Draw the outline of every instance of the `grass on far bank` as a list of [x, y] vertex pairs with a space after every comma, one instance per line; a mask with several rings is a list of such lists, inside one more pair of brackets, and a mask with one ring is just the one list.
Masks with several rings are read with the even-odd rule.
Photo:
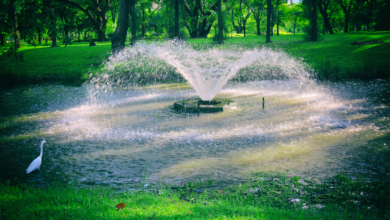
[[[24, 42], [23, 41], [22, 47], [18, 49], [17, 54], [24, 53], [24, 63], [12, 56], [9, 58], [4, 55], [0, 57], [0, 65], [2, 68], [0, 75], [0, 80], [3, 84], [7, 81], [11, 83], [26, 82], [37, 82], [49, 80], [52, 81], [61, 81], [64, 83], [72, 83], [79, 84], [88, 79], [88, 72], [90, 68], [97, 67], [109, 56], [111, 48], [111, 42], [96, 42], [97, 46], [89, 46], [89, 42], [75, 42], [65, 47], [63, 44], [59, 43], [59, 47], [50, 48], [50, 42], [48, 45], [42, 44], [35, 47]], [[0, 51], [6, 50], [12, 45], [8, 44], [8, 45], [0, 47]]]
[[[381, 219], [390, 218], [389, 205], [389, 188], [386, 183], [378, 182], [371, 182], [361, 179], [353, 179], [343, 176], [338, 176], [329, 182], [321, 184], [312, 184], [299, 180], [298, 176], [290, 179], [282, 175], [268, 174], [245, 183], [223, 188], [216, 188], [212, 181], [189, 183], [175, 187], [161, 186], [141, 188], [134, 190], [119, 191], [112, 188], [89, 188], [56, 184], [42, 188], [24, 184], [0, 184], [0, 219], [6, 219]], [[121, 210], [117, 210], [115, 206], [122, 202], [127, 206]]]
[[[305, 34], [271, 36], [271, 43], [265, 43], [265, 35], [259, 36], [252, 36], [244, 37], [236, 34], [233, 38], [228, 38], [223, 42], [239, 45], [247, 48], [260, 47], [264, 46], [276, 50], [286, 52], [291, 56], [301, 60], [313, 67], [315, 76], [321, 79], [329, 79], [333, 80], [353, 78], [367, 79], [390, 78], [390, 32], [353, 32], [348, 34], [340, 33], [332, 35], [327, 34], [319, 36], [318, 42], [311, 42], [305, 41]], [[350, 45], [356, 41], [381, 41], [384, 42], [380, 44], [362, 45]], [[196, 44], [213, 43], [212, 39], [192, 39], [187, 42]]]
[[[305, 41], [305, 35], [300, 34], [292, 35], [275, 35], [271, 38], [272, 43], [265, 43], [265, 35], [244, 37], [240, 35], [236, 35], [232, 38], [225, 39], [226, 44], [237, 44], [245, 48], [261, 47], [265, 46], [277, 50], [284, 51], [290, 55], [307, 63], [315, 70], [314, 74], [320, 79], [331, 79], [358, 78], [365, 79], [390, 78], [390, 32], [359, 32], [357, 33], [326, 35], [321, 35], [318, 42], [309, 42]], [[58, 48], [37, 44], [37, 48], [24, 42], [18, 53], [24, 53], [24, 62], [4, 56], [0, 56], [0, 64], [1, 68], [0, 77], [0, 81], [4, 84], [13, 84], [23, 82], [38, 82], [46, 80], [52, 80], [61, 81], [64, 83], [72, 83], [79, 84], [88, 79], [88, 73], [91, 68], [99, 68], [99, 65], [107, 59], [111, 51], [111, 42], [96, 42], [97, 46], [89, 47], [89, 42], [75, 42], [65, 47], [60, 43]], [[187, 42], [194, 45], [201, 44], [214, 43], [211, 38], [201, 39], [189, 39]], [[368, 40], [379, 40], [384, 42], [382, 44], [362, 45], [350, 45], [355, 41], [366, 41]], [[0, 46], [0, 51], [6, 50], [12, 45]]]

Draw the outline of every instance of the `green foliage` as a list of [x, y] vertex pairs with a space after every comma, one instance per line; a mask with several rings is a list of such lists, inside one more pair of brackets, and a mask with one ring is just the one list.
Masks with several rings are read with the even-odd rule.
[[332, 59], [329, 57], [327, 57], [315, 67], [317, 75], [317, 78], [320, 80], [338, 80], [342, 78], [345, 78], [345, 76], [341, 73], [340, 64], [336, 59]]
[[[97, 187], [93, 188], [85, 188], [74, 185], [53, 184], [44, 187], [10, 182], [0, 184], [0, 219], [48, 219], [54, 217], [58, 219], [121, 219], [126, 218], [139, 219], [278, 219], [381, 219], [389, 215], [390, 206], [388, 197], [390, 186], [384, 181], [371, 181], [363, 178], [353, 179], [344, 175], [339, 175], [322, 183], [313, 183], [295, 176], [291, 178], [282, 173], [259, 173], [254, 179], [249, 179], [244, 182], [223, 187], [211, 180], [185, 183], [179, 186], [155, 185], [122, 191], [112, 188]], [[127, 206], [119, 211], [115, 208], [118, 203], [123, 203]]]

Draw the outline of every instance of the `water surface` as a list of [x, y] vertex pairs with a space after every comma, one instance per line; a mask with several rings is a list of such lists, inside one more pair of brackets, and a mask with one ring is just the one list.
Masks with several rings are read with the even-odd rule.
[[[216, 96], [234, 99], [239, 107], [233, 110], [214, 114], [177, 114], [173, 109], [173, 102], [197, 96], [195, 91], [185, 84], [161, 85], [120, 89], [91, 89], [90, 85], [75, 87], [59, 85], [42, 85], [28, 86], [7, 90], [1, 90], [0, 102], [0, 177], [2, 181], [17, 178], [22, 181], [52, 182], [57, 178], [67, 182], [77, 181], [85, 185], [110, 185], [122, 187], [135, 184], [143, 175], [147, 164], [146, 180], [150, 183], [177, 183], [209, 178], [225, 182], [234, 182], [254, 173], [270, 171], [283, 172], [290, 170], [289, 175], [298, 175], [308, 179], [318, 180], [343, 172], [350, 172], [383, 178], [389, 178], [389, 98], [390, 80], [336, 82], [308, 89], [297, 80], [265, 80], [243, 83], [230, 83]], [[25, 170], [33, 159], [39, 155], [39, 144], [42, 139], [46, 140], [41, 171], [26, 175]], [[261, 109], [263, 96], [265, 100], [265, 109]]]

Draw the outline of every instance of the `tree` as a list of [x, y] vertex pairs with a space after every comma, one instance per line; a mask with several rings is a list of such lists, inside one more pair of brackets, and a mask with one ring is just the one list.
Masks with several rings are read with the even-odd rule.
[[120, 0], [119, 3], [119, 8], [117, 26], [114, 34], [111, 39], [112, 43], [112, 54], [116, 53], [121, 50], [125, 47], [125, 42], [128, 28], [129, 24], [129, 17], [130, 1], [132, 0]]
[[179, 0], [173, 0], [175, 1], [174, 3], [175, 17], [174, 21], [175, 20], [174, 36], [174, 37], [178, 38], [179, 36], [179, 28], [180, 30], [179, 23]]
[[200, 0], [195, 0], [188, 3], [187, 0], [183, 0], [183, 5], [185, 13], [183, 13], [183, 20], [191, 38], [202, 37], [206, 37], [210, 31], [213, 24], [216, 18], [212, 15], [212, 11], [216, 13], [217, 7], [217, 2], [205, 4], [202, 5]]
[[318, 29], [317, 24], [318, 14], [317, 10], [318, 6], [318, 0], [312, 0], [312, 6], [311, 23], [311, 41], [317, 41], [318, 37], [318, 32], [317, 34]]
[[250, 9], [256, 22], [257, 34], [257, 35], [261, 35], [260, 25], [264, 14], [264, 8], [266, 4], [266, 1], [264, 0], [252, 0]]
[[131, 24], [131, 37], [132, 35], [131, 41], [131, 45], [134, 45], [136, 41], [136, 8], [135, 10], [136, 4], [136, 0], [130, 0], [130, 8]]
[[271, 38], [270, 40], [271, 34], [271, 16], [273, 15], [271, 15], [273, 11], [273, 7], [272, 2], [271, 0], [267, 0], [267, 24], [266, 41], [267, 43], [271, 42]]
[[223, 23], [222, 10], [222, 0], [217, 0], [218, 14], [218, 37], [217, 42], [221, 44], [223, 43], [223, 25], [224, 27]]
[[282, 18], [284, 18], [284, 16], [283, 12], [278, 9], [276, 13], [276, 19], [277, 31], [277, 35], [279, 35], [279, 27], [282, 21]]
[[19, 1], [15, 0], [10, 0], [8, 7], [9, 7], [9, 11], [8, 15], [11, 20], [11, 21], [13, 28], [13, 32], [12, 34], [15, 40], [15, 48], [19, 48], [21, 47], [20, 42], [20, 28], [18, 22], [18, 14], [20, 11], [21, 6], [19, 5], [21, 4]]
[[303, 18], [303, 13], [304, 13], [302, 8], [301, 5], [291, 4], [292, 5], [287, 5], [287, 7], [285, 7], [285, 12], [284, 10], [285, 17], [291, 24], [293, 27], [293, 34], [296, 34], [296, 28], [298, 24], [299, 23], [300, 23]]
[[242, 33], [244, 30], [244, 36], [246, 36], [246, 24], [248, 19], [249, 19], [252, 12], [251, 7], [252, 3], [251, 0], [238, 0], [238, 2], [235, 1], [237, 0], [233, 0], [230, 5], [227, 5], [228, 9], [228, 11], [231, 11], [232, 18], [231, 20], [234, 28], [238, 34]]
[[72, 7], [73, 8], [67, 7], [69, 6], [63, 3], [62, 3], [57, 5], [57, 13], [60, 20], [61, 20], [62, 26], [63, 32], [64, 30], [65, 39], [67, 40], [71, 39], [69, 37], [70, 32], [75, 28], [75, 19], [77, 12], [77, 10], [76, 9]]
[[97, 32], [99, 41], [104, 41], [105, 37], [105, 33], [107, 26], [107, 11], [111, 8], [110, 1], [111, 0], [90, 0], [92, 1], [84, 0], [76, 0], [79, 2], [77, 2], [70, 0], [57, 0], [68, 4], [73, 6], [77, 8], [87, 15], [88, 17], [94, 25], [95, 31]]
[[50, 16], [51, 14], [50, 25], [51, 35], [52, 43], [51, 47], [59, 47], [57, 43], [57, 37], [56, 18], [54, 9], [53, 7], [51, 12]]
[[338, 0], [338, 2], [342, 9], [344, 13], [344, 33], [348, 33], [349, 31], [349, 23], [351, 16], [351, 11], [352, 7], [356, 2], [356, 0]]
[[[278, 6], [282, 4], [283, 3], [282, 0], [276, 0], [275, 2], [275, 6], [274, 4], [272, 8], [273, 10], [271, 12], [271, 36], [273, 36], [273, 30], [275, 23], [276, 20], [278, 15], [277, 14]], [[272, 0], [271, 3], [272, 5]]]
[[390, 5], [389, 1], [383, 0], [378, 0], [378, 11], [377, 15], [375, 19], [375, 29], [381, 31], [390, 30], [390, 9]]
[[329, 6], [332, 2], [332, 0], [319, 0], [319, 4], [318, 4], [320, 12], [324, 20], [324, 23], [326, 28], [329, 32], [330, 34], [334, 34], [331, 24], [329, 20], [329, 16], [327, 11]]
[[317, 24], [318, 14], [317, 7], [318, 9], [318, 0], [304, 0], [303, 3], [303, 4], [305, 7], [307, 15], [308, 18], [310, 23], [309, 26], [308, 30], [309, 38], [310, 41], [317, 41], [318, 37], [318, 28]]
[[12, 5], [11, 6], [10, 1], [1, 1], [0, 4], [0, 45], [5, 45], [5, 36], [11, 33], [12, 33], [13, 25], [13, 19], [11, 14], [13, 14], [14, 12]]

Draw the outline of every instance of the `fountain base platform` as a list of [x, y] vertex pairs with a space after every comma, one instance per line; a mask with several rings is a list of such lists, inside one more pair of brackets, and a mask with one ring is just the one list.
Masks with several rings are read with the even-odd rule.
[[205, 101], [199, 98], [195, 98], [197, 99], [190, 99], [177, 102], [174, 103], [174, 109], [178, 111], [178, 112], [195, 113], [213, 113], [225, 111], [231, 109], [237, 108], [237, 103], [236, 103], [232, 100], [220, 98], [216, 98], [211, 100], [212, 101]]

